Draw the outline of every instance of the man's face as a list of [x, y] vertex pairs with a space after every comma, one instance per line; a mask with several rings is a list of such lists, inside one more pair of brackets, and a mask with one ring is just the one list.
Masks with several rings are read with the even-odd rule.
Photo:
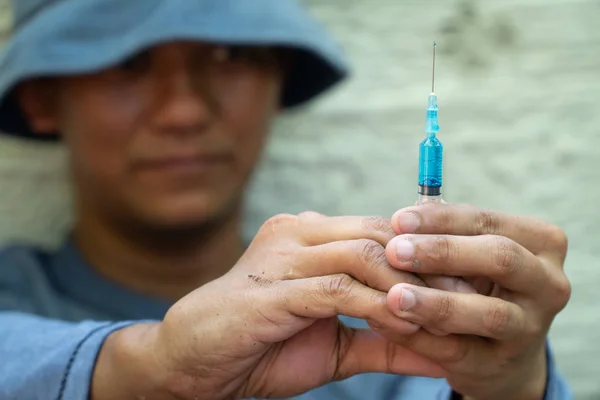
[[97, 73], [57, 79], [48, 84], [51, 88], [40, 89], [41, 84], [30, 84], [30, 88], [21, 91], [21, 101], [34, 128], [41, 133], [59, 131], [69, 148], [79, 202], [99, 211], [159, 227], [185, 227], [203, 223], [226, 212], [239, 202], [248, 179], [261, 153], [271, 120], [278, 110], [282, 76], [279, 58], [271, 49], [224, 47], [179, 42], [157, 46], [114, 67]]

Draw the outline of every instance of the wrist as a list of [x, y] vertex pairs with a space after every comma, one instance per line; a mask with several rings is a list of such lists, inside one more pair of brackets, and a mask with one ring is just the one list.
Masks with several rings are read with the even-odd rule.
[[538, 372], [524, 389], [521, 393], [524, 399], [543, 400], [545, 396], [547, 387], [548, 380], [548, 376], [547, 357], [544, 351], [542, 355], [543, 360], [540, 365]]
[[544, 400], [546, 389], [548, 376], [547, 357], [547, 353], [544, 345], [542, 349], [529, 359], [535, 361], [526, 365], [524, 371], [520, 371], [517, 375], [521, 379], [512, 382], [500, 389], [498, 389], [491, 393], [480, 397], [474, 396], [462, 396], [462, 400], [503, 400], [508, 399], [531, 400]]
[[510, 398], [529, 400], [543, 400], [545, 395], [548, 377], [547, 356], [545, 344], [538, 353], [534, 357], [535, 362], [531, 365], [529, 365], [527, 370], [530, 374], [523, 374], [529, 377], [521, 385], [511, 392]]
[[168, 372], [161, 363], [155, 350], [158, 324], [136, 324], [117, 331], [108, 336], [99, 354], [93, 376], [90, 394], [92, 400], [143, 398], [149, 400], [157, 399], [174, 400], [177, 399], [169, 393], [166, 383], [168, 379]]

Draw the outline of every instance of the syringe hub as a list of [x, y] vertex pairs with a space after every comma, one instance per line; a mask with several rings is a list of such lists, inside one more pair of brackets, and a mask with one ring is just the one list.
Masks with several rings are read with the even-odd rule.
[[435, 137], [436, 133], [440, 131], [438, 120], [438, 111], [437, 96], [433, 93], [431, 93], [428, 99], [428, 106], [426, 116], [426, 124], [425, 131], [428, 137]]
[[437, 96], [434, 92], [430, 93], [428, 100], [428, 111], [429, 109], [433, 109], [437, 110], [438, 108], [437, 100]]

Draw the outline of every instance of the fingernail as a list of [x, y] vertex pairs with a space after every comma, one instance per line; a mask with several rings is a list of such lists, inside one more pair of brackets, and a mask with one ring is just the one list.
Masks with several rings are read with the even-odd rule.
[[414, 293], [410, 290], [406, 289], [402, 289], [399, 307], [400, 311], [404, 312], [410, 310], [416, 303], [416, 299]]
[[414, 248], [413, 244], [409, 241], [405, 239], [401, 239], [396, 241], [396, 254], [398, 261], [405, 262], [410, 261], [414, 254]]
[[397, 218], [398, 225], [402, 232], [403, 233], [415, 233], [418, 229], [420, 225], [420, 220], [417, 214], [410, 212], [405, 212], [399, 214]]

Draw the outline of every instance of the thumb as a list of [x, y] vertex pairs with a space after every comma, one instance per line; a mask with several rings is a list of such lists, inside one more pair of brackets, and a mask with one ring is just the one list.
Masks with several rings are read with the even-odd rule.
[[357, 374], [368, 373], [386, 373], [437, 378], [445, 377], [445, 370], [434, 362], [415, 353], [399, 345], [392, 343], [371, 329], [354, 329], [341, 325], [340, 330], [340, 345], [338, 355], [338, 365], [334, 379], [341, 380]]

